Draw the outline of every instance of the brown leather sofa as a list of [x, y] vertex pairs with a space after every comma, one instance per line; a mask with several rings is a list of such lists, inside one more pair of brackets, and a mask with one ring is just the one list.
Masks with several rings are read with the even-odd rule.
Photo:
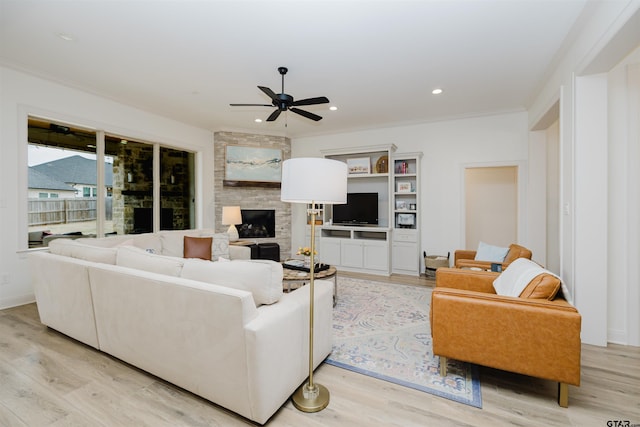
[[[456, 250], [454, 254], [454, 266], [458, 268], [471, 268], [473, 267], [485, 270], [490, 270], [492, 262], [490, 261], [475, 260], [475, 258], [477, 251], [471, 250]], [[503, 262], [501, 263], [502, 269], [506, 269], [511, 262], [518, 258], [524, 258], [531, 259], [532, 255], [531, 250], [516, 244], [510, 244], [508, 252]]]
[[[558, 382], [558, 404], [563, 407], [568, 407], [568, 385], [580, 386], [581, 328], [581, 317], [577, 310], [565, 300], [560, 291], [552, 300], [521, 297], [512, 297], [496, 295], [492, 282], [499, 273], [451, 268], [439, 268], [436, 273], [436, 286], [432, 292], [431, 311], [431, 325], [434, 355], [440, 356], [440, 374], [446, 375], [446, 358], [453, 359]], [[535, 296], [529, 290], [528, 295]]]

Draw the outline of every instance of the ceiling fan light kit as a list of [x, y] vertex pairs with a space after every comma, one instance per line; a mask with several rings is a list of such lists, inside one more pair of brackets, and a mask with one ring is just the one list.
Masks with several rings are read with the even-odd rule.
[[299, 106], [323, 104], [331, 102], [325, 97], [320, 97], [308, 98], [296, 101], [295, 102], [294, 97], [284, 92], [284, 77], [289, 70], [285, 67], [279, 67], [278, 72], [280, 73], [282, 81], [282, 88], [281, 93], [277, 94], [267, 87], [261, 86], [257, 87], [268, 96], [272, 100], [272, 104], [230, 104], [230, 106], [256, 106], [277, 107], [269, 116], [265, 121], [275, 121], [283, 111], [290, 111], [304, 117], [318, 122], [322, 117], [308, 111], [297, 108]]

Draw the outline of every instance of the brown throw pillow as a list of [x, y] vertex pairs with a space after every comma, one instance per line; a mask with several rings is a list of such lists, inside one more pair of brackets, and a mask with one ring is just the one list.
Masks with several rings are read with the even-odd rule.
[[183, 258], [198, 258], [211, 261], [212, 257], [212, 247], [213, 237], [194, 237], [184, 236], [184, 245]]
[[540, 299], [553, 300], [555, 297], [561, 286], [560, 280], [556, 277], [547, 273], [542, 273], [535, 277], [525, 288], [520, 295], [521, 298]]

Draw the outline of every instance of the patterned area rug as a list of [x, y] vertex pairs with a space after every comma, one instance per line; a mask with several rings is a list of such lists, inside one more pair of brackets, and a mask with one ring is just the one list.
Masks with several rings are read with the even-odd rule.
[[339, 277], [338, 282], [338, 297], [333, 316], [334, 322], [334, 343], [333, 350], [326, 362], [332, 365], [439, 396], [458, 402], [481, 408], [482, 404], [478, 372], [475, 365], [449, 360], [447, 377], [439, 376], [439, 357], [433, 357], [429, 321], [430, 288], [376, 282], [351, 278]]

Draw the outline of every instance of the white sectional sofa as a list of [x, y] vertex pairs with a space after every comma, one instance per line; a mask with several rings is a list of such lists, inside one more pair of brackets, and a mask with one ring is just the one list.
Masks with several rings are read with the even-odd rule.
[[[261, 260], [224, 260], [229, 246], [226, 234], [216, 234], [206, 230], [189, 230], [74, 240], [60, 239], [52, 241], [48, 251], [39, 251], [30, 255], [37, 306], [42, 323], [71, 337], [155, 375], [261, 424], [265, 423], [287, 400], [308, 375], [308, 332], [309, 286], [302, 287], [290, 293], [282, 293], [282, 266], [277, 262]], [[316, 368], [332, 350], [332, 303], [333, 283], [317, 279], [315, 291], [314, 358]], [[194, 237], [213, 236], [213, 261], [182, 258], [184, 235]]]

